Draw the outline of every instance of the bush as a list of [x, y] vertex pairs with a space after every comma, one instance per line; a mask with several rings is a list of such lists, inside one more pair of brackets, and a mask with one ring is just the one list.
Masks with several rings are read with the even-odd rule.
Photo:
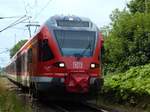
[[113, 13], [112, 18], [112, 29], [107, 38], [105, 38], [105, 64], [106, 64], [105, 68], [110, 72], [118, 71], [119, 72], [125, 71], [129, 69], [130, 67], [135, 66], [144, 65], [150, 62], [150, 19], [150, 15], [148, 12], [147, 14], [143, 13], [139, 13], [131, 14], [127, 11], [123, 11], [121, 12], [117, 10]]
[[113, 99], [117, 99], [115, 100], [119, 102], [126, 101], [132, 102], [129, 100], [135, 101], [135, 102], [140, 98], [142, 98], [139, 96], [148, 96], [150, 97], [150, 64], [142, 66], [134, 67], [133, 67], [127, 71], [123, 73], [120, 73], [108, 75], [105, 78], [104, 89], [104, 93], [108, 95], [111, 95]]

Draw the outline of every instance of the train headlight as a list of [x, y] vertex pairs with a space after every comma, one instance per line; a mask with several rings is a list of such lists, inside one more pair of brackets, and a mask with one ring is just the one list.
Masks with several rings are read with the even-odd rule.
[[66, 67], [65, 66], [65, 65], [62, 61], [60, 64], [59, 62], [59, 67], [62, 68]]
[[89, 66], [92, 68], [96, 68], [96, 64], [93, 63]]

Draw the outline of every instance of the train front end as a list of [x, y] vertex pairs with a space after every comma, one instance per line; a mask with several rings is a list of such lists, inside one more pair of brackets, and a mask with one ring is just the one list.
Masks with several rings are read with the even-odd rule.
[[43, 39], [48, 41], [48, 44], [51, 50], [52, 59], [44, 63], [40, 68], [44, 66], [43, 71], [44, 72], [45, 70], [48, 77], [53, 77], [52, 84], [57, 83], [55, 87], [60, 87], [57, 85], [63, 85], [64, 88], [66, 92], [71, 93], [84, 93], [97, 92], [101, 88], [103, 84], [102, 67], [102, 59], [101, 61], [102, 51], [103, 41], [102, 36], [99, 32], [98, 28], [88, 19], [71, 16], [66, 16], [62, 17], [58, 16], [55, 16], [46, 22], [46, 27], [45, 32], [49, 31], [47, 32], [49, 33], [44, 33], [48, 36], [43, 36]]

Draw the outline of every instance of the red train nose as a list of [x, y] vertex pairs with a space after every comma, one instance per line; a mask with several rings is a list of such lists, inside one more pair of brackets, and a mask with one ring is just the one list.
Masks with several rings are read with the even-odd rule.
[[71, 74], [69, 75], [68, 75], [65, 82], [66, 82], [66, 88], [68, 92], [74, 92], [83, 93], [88, 92], [89, 86], [88, 84], [89, 76], [85, 74]]

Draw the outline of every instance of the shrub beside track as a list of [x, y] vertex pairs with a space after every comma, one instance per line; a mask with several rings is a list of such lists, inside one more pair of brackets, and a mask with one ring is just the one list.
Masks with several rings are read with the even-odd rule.
[[[127, 71], [123, 73], [119, 73], [108, 75], [105, 78], [104, 90], [103, 92], [106, 97], [110, 99], [109, 100], [119, 103], [127, 103], [134, 106], [141, 104], [141, 107], [145, 108], [149, 108], [150, 110], [150, 64], [142, 66], [134, 67], [133, 67]], [[144, 103], [142, 104], [140, 103]]]

